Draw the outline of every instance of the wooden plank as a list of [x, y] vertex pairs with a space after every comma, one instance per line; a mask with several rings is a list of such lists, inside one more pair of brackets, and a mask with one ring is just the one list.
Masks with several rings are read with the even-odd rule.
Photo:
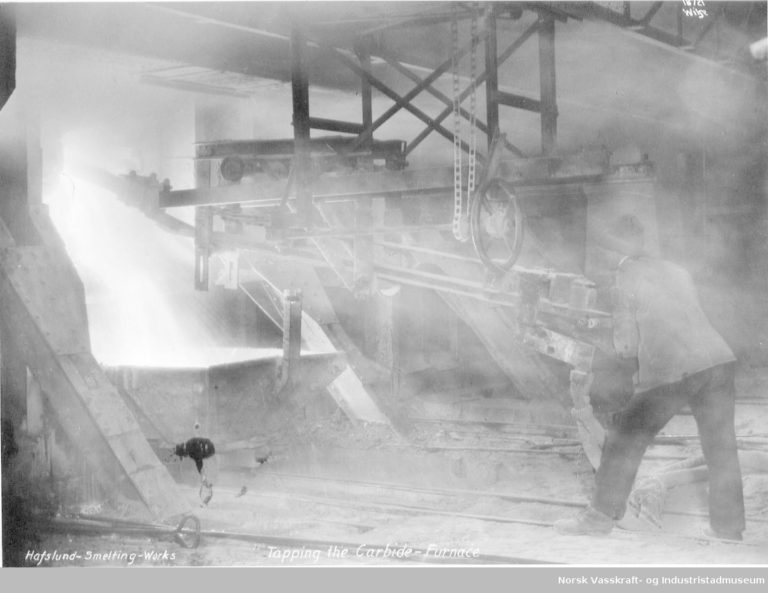
[[83, 285], [69, 266], [61, 266], [45, 246], [17, 247], [4, 257], [2, 263], [3, 272], [34, 321], [45, 336], [47, 341], [57, 354], [70, 354], [90, 351], [90, 345]]
[[[319, 199], [364, 193], [411, 192], [420, 192], [434, 189], [443, 191], [452, 187], [453, 183], [452, 170], [446, 167], [400, 171], [370, 172], [358, 173], [341, 177], [321, 176], [313, 181], [313, 197]], [[159, 204], [161, 208], [177, 207], [192, 205], [207, 205], [250, 202], [280, 202], [285, 193], [287, 180], [265, 180], [257, 185], [233, 185], [166, 192], [161, 194]]]
[[[35, 318], [14, 288], [25, 281], [16, 276], [13, 284], [3, 275], [0, 290], [5, 309], [6, 322], [10, 324], [25, 356], [25, 362], [39, 382], [69, 441], [82, 452], [107, 492], [117, 492], [120, 488], [120, 475], [127, 479], [156, 518], [162, 520], [188, 513], [190, 509], [170, 475], [149, 446], [142, 434], [138, 424], [116, 390], [112, 388], [89, 352], [60, 356], [56, 349], [62, 349], [60, 341], [52, 343], [46, 322], [59, 323], [63, 319]], [[68, 288], [46, 283], [47, 290], [54, 294], [62, 294]], [[48, 297], [37, 280], [32, 279], [39, 296]], [[136, 472], [143, 474], [140, 480], [135, 479]], [[151, 478], [143, 475], [151, 473]]]

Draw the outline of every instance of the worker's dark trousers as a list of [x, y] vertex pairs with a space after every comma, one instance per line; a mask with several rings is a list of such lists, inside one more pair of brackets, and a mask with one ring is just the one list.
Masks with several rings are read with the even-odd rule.
[[636, 394], [616, 417], [606, 438], [596, 479], [596, 489], [592, 502], [594, 508], [616, 519], [622, 518], [626, 509], [626, 503], [644, 453], [655, 436], [685, 404], [689, 405], [697, 423], [703, 451], [709, 470], [709, 503], [710, 525], [715, 531], [723, 533], [741, 533], [745, 526], [742, 480], [737, 453], [734, 420], [735, 394], [734, 385], [735, 363], [716, 366], [688, 377], [679, 382]]

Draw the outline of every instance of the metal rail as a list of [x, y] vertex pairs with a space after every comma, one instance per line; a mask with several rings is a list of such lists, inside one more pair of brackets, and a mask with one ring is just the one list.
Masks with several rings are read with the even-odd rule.
[[[339, 484], [344, 489], [353, 486], [381, 489], [449, 497], [471, 497], [494, 498], [516, 503], [529, 503], [570, 508], [583, 508], [587, 503], [574, 500], [535, 496], [512, 493], [464, 489], [415, 487], [403, 484], [360, 480], [344, 479], [279, 472], [268, 472], [263, 475], [289, 479]], [[543, 526], [552, 526], [549, 522], [524, 521], [506, 517], [498, 517], [491, 515], [478, 515], [490, 521], [514, 522], [530, 524], [539, 524]], [[663, 511], [664, 515], [707, 518], [709, 514], [684, 511]], [[759, 517], [747, 517], [748, 522], [768, 523], [768, 519]], [[394, 505], [397, 507], [404, 506], [409, 509], [416, 508], [409, 505]], [[452, 510], [443, 512], [453, 514]], [[689, 536], [678, 536], [688, 538]]]
[[[392, 551], [392, 545], [386, 544], [280, 536], [272, 536], [246, 532], [222, 530], [205, 530], [199, 532], [200, 539], [234, 540], [252, 543], [268, 548], [304, 549], [326, 551], [334, 547], [340, 550], [357, 550], [363, 547], [368, 550], [379, 553], [378, 558], [383, 557], [387, 550]], [[140, 537], [168, 537], [169, 532], [159, 530], [149, 524], [128, 524], [106, 520], [57, 519], [51, 522], [37, 525], [39, 532], [64, 533], [68, 535], [93, 535], [116, 534]], [[392, 554], [385, 557], [396, 562], [411, 562], [429, 564], [440, 564], [517, 565], [528, 565], [563, 564], [533, 558], [480, 554], [472, 558], [444, 558], [429, 554], [425, 548], [412, 547], [409, 555]], [[365, 557], [360, 560], [364, 563]]]

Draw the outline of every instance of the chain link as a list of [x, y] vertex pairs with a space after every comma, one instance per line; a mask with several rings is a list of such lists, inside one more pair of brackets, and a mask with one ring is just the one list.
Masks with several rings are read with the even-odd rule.
[[460, 84], [458, 65], [458, 54], [459, 46], [457, 6], [453, 2], [452, 7], [451, 35], [453, 99], [453, 154], [454, 176], [454, 212], [452, 224], [452, 231], [455, 238], [460, 241], [466, 240], [465, 235], [462, 231], [463, 197], [463, 180], [462, 176], [463, 162], [463, 155], [461, 143]]
[[476, 136], [477, 87], [476, 83], [477, 57], [478, 23], [477, 12], [479, 9], [479, 3], [474, 4], [471, 25], [470, 75], [471, 79], [470, 110], [470, 117], [469, 121], [470, 133], [469, 144], [470, 142], [467, 193], [467, 210], [475, 188], [476, 170], [476, 147], [477, 149]]
[[460, 93], [459, 60], [458, 8], [455, 2], [452, 6], [451, 32], [452, 46], [453, 111], [454, 127], [453, 141], [454, 149], [454, 214], [452, 224], [453, 235], [458, 241], [466, 242], [470, 239], [468, 218], [469, 204], [475, 189], [477, 152], [476, 114], [477, 110], [477, 87], [476, 83], [479, 3], [475, 2], [472, 11], [470, 38], [470, 79], [471, 85], [469, 123], [469, 148], [466, 199], [463, 193], [463, 166], [462, 121]]

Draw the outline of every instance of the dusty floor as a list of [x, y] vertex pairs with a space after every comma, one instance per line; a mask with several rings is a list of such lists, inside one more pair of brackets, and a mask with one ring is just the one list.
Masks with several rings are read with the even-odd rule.
[[[573, 427], [547, 425], [540, 431], [519, 432], [515, 424], [427, 422], [414, 426], [407, 438], [373, 427], [354, 427], [336, 415], [327, 422], [303, 426], [301, 438], [273, 449], [266, 464], [255, 463], [254, 456], [215, 456], [206, 468], [214, 483], [214, 495], [206, 507], [198, 498], [198, 477], [189, 459], [171, 467], [202, 526], [201, 545], [191, 550], [180, 545], [171, 534], [82, 533], [60, 526], [56, 533], [41, 532], [26, 554], [26, 566], [253, 566], [466, 564], [695, 565], [768, 565], [768, 474], [744, 474], [748, 524], [743, 543], [709, 539], [701, 535], [707, 524], [706, 482], [677, 487], [668, 492], [661, 530], [636, 520], [633, 531], [617, 528], [607, 537], [560, 536], [550, 524], [574, 513], [588, 501], [593, 487], [593, 471], [574, 439]], [[742, 447], [768, 450], [768, 407], [759, 387], [763, 383], [752, 378], [741, 381], [736, 426]], [[650, 447], [638, 477], [653, 475], [666, 465], [698, 453], [695, 426], [690, 416], [680, 415], [661, 434], [683, 438]], [[85, 515], [98, 518], [99, 507], [81, 510]]]
[[[99, 566], [154, 565], [185, 566], [300, 565], [328, 564], [343, 565], [425, 562], [531, 564], [542, 562], [570, 564], [768, 564], [768, 476], [745, 476], [749, 520], [744, 543], [728, 543], [699, 537], [706, 524], [705, 484], [679, 487], [671, 491], [665, 510], [691, 514], [665, 514], [663, 529], [634, 532], [617, 529], [607, 537], [564, 537], [554, 532], [550, 523], [576, 511], [576, 506], [588, 499], [594, 476], [584, 457], [572, 448], [567, 453], [508, 453], [465, 451], [422, 451], [379, 445], [367, 450], [317, 446], [295, 449], [250, 471], [218, 469], [213, 499], [202, 508], [194, 485], [183, 486], [205, 532], [197, 549], [184, 549], [169, 536], [137, 537], [117, 534], [96, 536], [45, 535], [35, 550], [80, 555], [75, 561], [63, 558], [32, 556], [27, 564]], [[686, 456], [683, 447], [654, 447], [651, 456]], [[650, 475], [669, 460], [648, 459], [641, 471]], [[547, 499], [542, 502], [509, 499], [510, 495]], [[241, 540], [231, 534], [258, 536], [258, 541]]]

